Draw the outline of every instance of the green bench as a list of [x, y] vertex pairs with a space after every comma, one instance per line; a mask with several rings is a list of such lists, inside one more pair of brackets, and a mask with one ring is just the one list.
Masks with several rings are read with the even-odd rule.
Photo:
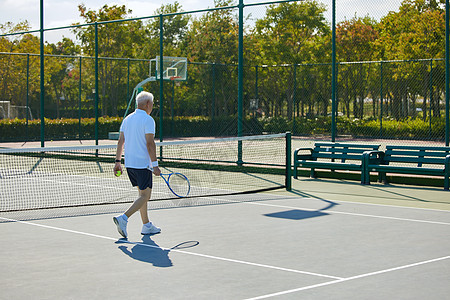
[[[294, 152], [294, 178], [297, 178], [297, 168], [299, 167], [311, 169], [310, 177], [315, 178], [316, 176], [316, 169], [343, 170], [358, 171], [362, 172], [362, 160], [364, 152], [369, 151], [378, 150], [381, 145], [375, 144], [334, 143], [328, 142], [316, 142], [313, 148], [297, 148]], [[361, 183], [366, 181], [362, 178]]]
[[362, 176], [364, 184], [370, 184], [370, 172], [378, 172], [378, 180], [387, 183], [386, 173], [393, 173], [436, 176], [444, 176], [444, 189], [449, 191], [450, 161], [450, 147], [405, 146], [386, 146], [386, 151], [368, 151], [363, 154], [363, 174]]

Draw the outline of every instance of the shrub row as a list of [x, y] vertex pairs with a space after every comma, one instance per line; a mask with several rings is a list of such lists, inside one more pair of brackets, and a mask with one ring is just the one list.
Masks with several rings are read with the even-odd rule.
[[[380, 124], [380, 120], [372, 119], [351, 119], [344, 117], [337, 117], [337, 135], [349, 135], [355, 137], [417, 139], [424, 139], [443, 140], [445, 136], [445, 120], [441, 118], [431, 119], [431, 125], [429, 120], [415, 119], [410, 118], [401, 121], [386, 119]], [[242, 123], [242, 135], [249, 135], [267, 133], [276, 133], [290, 131], [297, 135], [306, 135], [331, 134], [331, 117], [320, 117], [311, 119], [301, 118], [290, 120], [280, 117], [266, 118], [245, 118]], [[237, 136], [237, 117], [217, 117], [213, 119], [206, 117], [176, 117], [172, 120], [168, 116], [163, 123], [163, 131], [164, 137], [218, 136]], [[46, 140], [79, 139], [95, 139], [95, 118], [82, 118], [81, 122], [77, 119], [45, 119], [45, 134]], [[0, 123], [0, 141], [5, 142], [9, 141], [40, 140], [40, 120], [27, 121], [22, 119], [2, 119]], [[123, 119], [119, 117], [100, 117], [98, 131], [99, 139], [107, 139], [109, 132], [117, 132]], [[161, 131], [159, 120], [155, 118], [157, 126], [157, 136]]]

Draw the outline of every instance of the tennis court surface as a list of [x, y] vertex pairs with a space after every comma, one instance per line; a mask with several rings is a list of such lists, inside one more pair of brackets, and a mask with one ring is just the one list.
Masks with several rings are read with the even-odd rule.
[[[111, 218], [124, 207], [116, 204], [110, 206], [110, 210], [95, 214], [89, 212], [90, 207], [83, 207], [84, 212], [70, 217], [30, 218], [24, 221], [13, 221], [13, 213], [2, 213], [0, 225], [2, 241], [0, 263], [1, 267], [1, 299], [158, 299], [447, 299], [450, 292], [450, 194], [438, 188], [427, 188], [381, 185], [362, 186], [357, 183], [334, 180], [302, 179], [293, 181], [293, 190], [240, 195], [216, 196], [196, 199], [195, 205], [150, 205], [150, 218], [163, 229], [159, 235], [140, 236], [141, 223], [138, 214], [131, 218], [128, 226], [129, 240], [121, 239]], [[161, 200], [153, 203], [164, 203], [172, 200]]]

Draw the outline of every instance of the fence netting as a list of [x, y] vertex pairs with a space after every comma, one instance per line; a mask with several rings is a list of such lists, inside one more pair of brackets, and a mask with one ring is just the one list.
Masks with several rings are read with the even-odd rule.
[[[187, 81], [165, 80], [161, 89], [159, 80], [150, 82], [142, 88], [156, 95], [153, 115], [158, 125], [157, 135], [162, 138], [251, 135], [291, 131], [294, 136], [330, 139], [332, 132], [332, 45], [331, 0], [315, 1], [311, 0], [265, 3], [243, 2], [243, 45], [239, 50], [239, 7], [234, 0], [215, 1], [211, 9], [190, 13], [180, 3], [164, 4], [147, 18], [137, 18], [124, 6], [104, 6], [97, 10], [84, 7], [79, 14], [87, 25], [65, 29], [61, 37], [45, 44], [45, 95], [42, 106], [40, 95], [40, 81], [39, 36], [35, 33], [9, 34], [19, 30], [10, 24], [2, 24], [0, 42], [0, 142], [41, 140], [40, 121], [45, 118], [45, 140], [72, 139], [93, 139], [98, 121], [98, 138], [107, 139], [109, 133], [118, 130], [136, 85], [149, 76], [150, 60], [156, 58], [162, 49], [165, 56], [188, 58]], [[360, 7], [355, 3], [336, 3], [336, 77], [335, 88], [336, 139], [395, 139], [443, 142], [445, 137], [445, 6], [435, 1], [392, 1], [380, 6], [375, 0]], [[242, 101], [239, 101], [239, 54], [241, 50], [243, 59]], [[98, 22], [96, 47], [94, 22]], [[242, 113], [241, 130], [238, 125], [240, 109]], [[108, 22], [116, 19], [133, 19], [121, 22]], [[96, 50], [98, 58], [97, 69], [95, 61]], [[96, 91], [96, 73], [99, 87]], [[160, 39], [161, 19], [163, 31]]]

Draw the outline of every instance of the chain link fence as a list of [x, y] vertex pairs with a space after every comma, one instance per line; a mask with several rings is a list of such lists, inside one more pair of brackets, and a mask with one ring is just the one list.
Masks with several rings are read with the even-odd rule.
[[[94, 19], [85, 19], [89, 25], [70, 28], [77, 36], [72, 40], [65, 38], [55, 44], [46, 43], [44, 111], [41, 111], [39, 63], [39, 54], [31, 51], [39, 45], [39, 39], [31, 33], [0, 36], [0, 142], [40, 140], [40, 121], [45, 117], [45, 139], [94, 139], [97, 122], [100, 139], [108, 138], [108, 133], [118, 130], [135, 86], [149, 75], [150, 60], [158, 56], [162, 46], [165, 56], [188, 57], [188, 77], [186, 81], [165, 81], [161, 95], [159, 81], [150, 82], [143, 88], [154, 93], [156, 99], [153, 116], [160, 125], [156, 133], [162, 138], [247, 135], [290, 131], [298, 138], [330, 140], [332, 135], [332, 30], [331, 15], [332, 1], [307, 1], [244, 3], [242, 24], [243, 44], [239, 50], [239, 5], [231, 1], [217, 1], [214, 8], [192, 13], [183, 12], [181, 5], [165, 5], [152, 17], [116, 22], [105, 19], [101, 12], [116, 12], [121, 19], [131, 17], [116, 7], [104, 7], [98, 13], [93, 10]], [[444, 8], [442, 4], [426, 1], [386, 1], [381, 8], [365, 4], [367, 13], [348, 14], [346, 4], [337, 5], [335, 90], [336, 140], [361, 139], [396, 139], [443, 143], [446, 134], [444, 36]], [[243, 55], [242, 103], [239, 98], [239, 52]], [[94, 21], [98, 22], [98, 60], [95, 59]], [[242, 113], [242, 129], [239, 133], [240, 109]], [[158, 36], [162, 19], [163, 39]], [[354, 7], [362, 7], [357, 0]]]

